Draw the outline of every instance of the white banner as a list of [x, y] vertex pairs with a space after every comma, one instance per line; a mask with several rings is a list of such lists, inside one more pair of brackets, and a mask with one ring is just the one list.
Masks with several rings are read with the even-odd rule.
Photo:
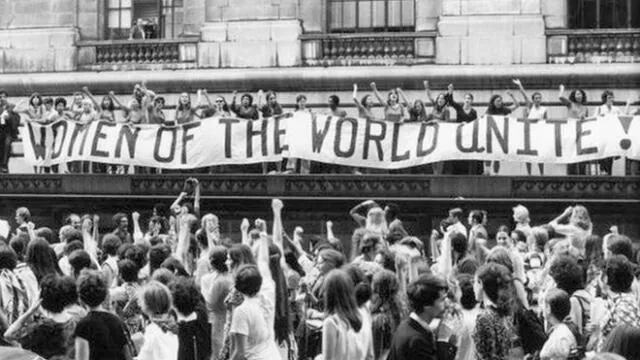
[[210, 118], [174, 127], [151, 125], [135, 125], [95, 122], [85, 125], [70, 121], [61, 121], [48, 125], [28, 123], [20, 129], [26, 158], [33, 166], [47, 166], [73, 161], [84, 161], [176, 169], [185, 169], [227, 164], [244, 164], [275, 161], [290, 157], [350, 166], [395, 169], [448, 160], [500, 160], [539, 163], [573, 163], [611, 157], [625, 157], [640, 160], [640, 119], [636, 116], [614, 116], [598, 118], [555, 120], [531, 120], [497, 116], [484, 117], [470, 123], [394, 123], [390, 122], [297, 113], [291, 116], [252, 121], [233, 118]]

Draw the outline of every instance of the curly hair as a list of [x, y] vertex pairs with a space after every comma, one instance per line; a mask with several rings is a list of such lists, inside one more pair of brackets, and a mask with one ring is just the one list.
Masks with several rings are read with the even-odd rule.
[[59, 276], [55, 274], [49, 274], [42, 279], [40, 283], [40, 296], [42, 300], [42, 308], [53, 313], [61, 313], [64, 308], [77, 302], [78, 296], [75, 280], [73, 278], [66, 276]]
[[514, 266], [513, 261], [509, 252], [505, 247], [499, 246], [495, 246], [490, 252], [486, 260], [487, 263], [494, 263], [499, 264], [503, 266], [508, 269], [511, 274], [514, 272]]
[[0, 270], [3, 269], [14, 270], [17, 265], [17, 256], [14, 250], [10, 247], [4, 243], [0, 243]]
[[235, 277], [235, 286], [238, 291], [247, 296], [255, 296], [259, 291], [262, 285], [263, 280], [258, 269], [256, 265], [249, 264], [247, 265], [242, 265], [238, 270]]
[[78, 289], [78, 295], [81, 301], [88, 305], [90, 307], [97, 307], [105, 300], [108, 293], [108, 288], [100, 272], [96, 271], [85, 270], [80, 275], [77, 281]]
[[118, 268], [120, 276], [124, 282], [136, 282], [138, 279], [139, 269], [137, 265], [134, 261], [127, 259], [118, 261]]
[[500, 316], [507, 316], [512, 312], [515, 292], [513, 286], [513, 280], [510, 269], [498, 263], [488, 263], [480, 268], [477, 275], [482, 284], [483, 290], [487, 296], [496, 306], [496, 310]]
[[578, 263], [578, 262], [574, 257], [567, 255], [561, 255], [554, 259], [551, 264], [549, 273], [556, 283], [557, 287], [565, 291], [571, 296], [576, 291], [584, 288], [584, 275], [582, 267]]
[[573, 103], [577, 103], [576, 97], [576, 93], [580, 92], [582, 96], [582, 100], [581, 100], [580, 104], [585, 104], [587, 101], [587, 97], [585, 91], [582, 89], [575, 89], [570, 92], [569, 100]]
[[21, 341], [22, 347], [39, 355], [46, 359], [52, 359], [66, 355], [67, 349], [67, 343], [65, 333], [65, 325], [50, 319], [44, 319], [38, 322], [37, 325], [32, 328]]
[[102, 248], [105, 253], [112, 256], [116, 255], [118, 249], [122, 244], [122, 243], [121, 239], [117, 236], [113, 234], [108, 234], [104, 236], [102, 243]]
[[606, 260], [605, 269], [605, 273], [607, 277], [607, 284], [614, 293], [624, 293], [629, 291], [633, 282], [634, 278], [633, 265], [624, 255], [615, 255]]
[[200, 303], [204, 301], [200, 292], [199, 292], [193, 279], [184, 277], [178, 277], [168, 285], [173, 297], [173, 304], [177, 311], [186, 316], [194, 312]]

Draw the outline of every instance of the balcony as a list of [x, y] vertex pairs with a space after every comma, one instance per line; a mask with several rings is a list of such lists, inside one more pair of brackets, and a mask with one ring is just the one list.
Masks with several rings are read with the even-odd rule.
[[182, 38], [178, 39], [125, 40], [95, 41], [83, 41], [78, 43], [78, 69], [88, 71], [123, 70], [154, 70], [167, 69], [172, 70], [197, 68], [197, 54], [198, 38]]
[[376, 33], [354, 34], [306, 34], [302, 36], [302, 54], [303, 64], [307, 66], [351, 66], [374, 65], [401, 65], [430, 64], [435, 62], [435, 32], [404, 32], [400, 33]]
[[547, 38], [548, 63], [559, 64], [590, 63], [640, 63], [640, 29], [591, 29], [579, 30], [563, 29], [561, 30], [550, 30], [546, 32]]

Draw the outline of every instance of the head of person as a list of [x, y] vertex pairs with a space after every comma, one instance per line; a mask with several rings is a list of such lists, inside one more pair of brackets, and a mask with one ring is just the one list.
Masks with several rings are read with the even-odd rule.
[[251, 264], [255, 265], [256, 263], [254, 255], [251, 249], [248, 245], [244, 244], [233, 244], [229, 250], [228, 253], [226, 264], [230, 271], [234, 272], [239, 269], [242, 265]]
[[173, 305], [173, 300], [171, 292], [167, 286], [159, 282], [152, 280], [141, 288], [138, 297], [139, 304], [143, 312], [150, 318], [159, 318], [167, 316]]
[[196, 285], [194, 280], [189, 278], [178, 278], [168, 285], [173, 299], [173, 304], [176, 310], [183, 316], [188, 316], [195, 312], [201, 300], [202, 296]]
[[508, 269], [512, 275], [514, 271], [514, 266], [510, 251], [505, 247], [498, 245], [491, 249], [487, 257], [486, 262], [489, 263], [494, 263], [499, 264], [503, 266]]
[[13, 236], [9, 242], [9, 246], [13, 249], [17, 256], [19, 262], [24, 262], [26, 256], [26, 252], [30, 239], [28, 234], [21, 232], [14, 236]]
[[159, 216], [152, 216], [149, 221], [148, 231], [152, 234], [162, 234], [166, 233], [165, 223], [164, 218], [163, 218]]
[[3, 106], [7, 104], [8, 93], [7, 92], [5, 89], [0, 89], [0, 105]]
[[374, 298], [376, 302], [383, 303], [388, 303], [394, 300], [394, 298], [398, 293], [400, 291], [398, 278], [395, 273], [387, 270], [377, 272], [373, 277], [372, 282], [373, 299]]
[[389, 250], [385, 249], [379, 249], [374, 257], [374, 261], [384, 269], [394, 272], [396, 271], [395, 259], [393, 254]]
[[613, 92], [609, 90], [605, 90], [602, 94], [601, 96], [602, 104], [606, 104], [607, 105], [612, 106], [615, 98], [614, 99], [614, 94]]
[[603, 238], [597, 235], [588, 235], [585, 240], [585, 259], [589, 265], [590, 264], [595, 265], [600, 268], [603, 264], [604, 257], [603, 242]]
[[615, 255], [620, 255], [625, 256], [630, 262], [633, 258], [633, 246], [632, 242], [628, 236], [622, 235], [613, 235], [608, 238], [607, 245], [605, 252], [605, 259]]
[[65, 219], [65, 225], [68, 225], [72, 227], [77, 230], [81, 230], [81, 220], [80, 216], [74, 213], [68, 215]]
[[561, 322], [571, 313], [571, 306], [570, 295], [565, 291], [559, 288], [548, 290], [545, 300], [545, 307], [543, 310], [545, 319], [551, 324], [556, 324]]
[[557, 287], [565, 291], [571, 296], [576, 291], [584, 288], [584, 276], [583, 269], [574, 257], [567, 255], [560, 255], [562, 256], [555, 257], [551, 264], [549, 273], [556, 283]]
[[346, 260], [344, 255], [336, 250], [330, 249], [323, 249], [318, 255], [315, 266], [318, 269], [319, 273], [323, 275], [328, 273], [332, 270], [337, 269], [341, 267], [345, 264]]
[[569, 99], [572, 103], [583, 104], [587, 103], [587, 97], [585, 91], [582, 89], [574, 89], [570, 94]]
[[5, 270], [13, 271], [17, 265], [17, 256], [14, 250], [10, 247], [4, 243], [0, 243], [0, 271]]
[[475, 290], [476, 298], [481, 299], [486, 299], [490, 300], [498, 314], [503, 315], [507, 315], [511, 312], [514, 294], [512, 280], [512, 271], [498, 263], [488, 262], [479, 269], [476, 275]]
[[118, 273], [120, 277], [124, 283], [134, 283], [138, 282], [139, 276], [139, 271], [140, 269], [137, 264], [133, 261], [128, 259], [118, 261]]
[[116, 256], [119, 248], [122, 244], [121, 239], [117, 236], [112, 234], [108, 234], [104, 236], [102, 243], [102, 249], [105, 254], [109, 256]]
[[78, 277], [83, 269], [90, 269], [92, 264], [90, 255], [86, 251], [82, 250], [74, 250], [69, 256], [69, 264], [71, 265], [74, 277]]
[[275, 91], [271, 90], [268, 90], [266, 94], [266, 99], [269, 106], [273, 106], [277, 105], [277, 95]]
[[42, 96], [38, 93], [36, 92], [32, 94], [29, 99], [29, 105], [32, 107], [38, 107], [43, 105]]
[[462, 221], [463, 219], [463, 210], [460, 208], [454, 208], [450, 210], [449, 211], [449, 218], [454, 224]]
[[257, 295], [262, 285], [263, 280], [261, 275], [257, 266], [253, 264], [243, 265], [237, 269], [235, 276], [235, 287], [238, 291], [244, 295], [249, 297], [253, 297]]
[[477, 300], [475, 295], [474, 286], [474, 275], [468, 274], [461, 274], [457, 276], [457, 281], [460, 292], [460, 299], [459, 301], [463, 309], [470, 310], [475, 308], [477, 304]]
[[302, 110], [306, 109], [307, 102], [307, 98], [306, 95], [301, 94], [296, 97], [296, 110]]
[[636, 359], [640, 359], [640, 346], [637, 345], [640, 343], [640, 328], [625, 324], [616, 326], [606, 340], [603, 346], [603, 351], [619, 354], [615, 359], [613, 357], [604, 359], [604, 358], [597, 360], [609, 360]]
[[436, 107], [438, 111], [442, 111], [446, 106], [446, 98], [444, 93], [439, 93], [436, 99]]
[[46, 111], [50, 111], [52, 110], [54, 105], [54, 101], [53, 98], [49, 97], [45, 97], [43, 101], [45, 108]]
[[368, 261], [373, 261], [376, 253], [379, 247], [380, 239], [378, 235], [373, 233], [365, 234], [359, 246], [359, 251], [364, 257]]
[[189, 93], [185, 92], [182, 92], [179, 97], [178, 102], [178, 110], [186, 110], [191, 108], [191, 101]]
[[509, 230], [507, 226], [501, 225], [496, 233], [496, 245], [504, 247], [509, 248], [513, 246], [512, 240], [509, 235]]
[[84, 270], [77, 279], [77, 286], [78, 296], [81, 302], [91, 308], [99, 307], [104, 301], [108, 293], [108, 288], [101, 273], [97, 271]]
[[118, 255], [120, 259], [128, 259], [134, 261], [141, 270], [146, 264], [147, 262], [147, 249], [141, 244], [137, 244], [133, 245], [129, 244], [125, 244], [120, 247], [118, 251]]
[[634, 278], [634, 269], [633, 265], [625, 256], [619, 255], [614, 255], [606, 260], [603, 280], [606, 284], [609, 290], [614, 293], [628, 293], [631, 289]]
[[227, 102], [225, 98], [221, 96], [218, 96], [215, 100], [215, 104], [218, 110], [221, 111], [227, 112], [229, 111], [229, 107]]
[[388, 92], [387, 103], [390, 105], [394, 105], [398, 103], [399, 101], [399, 95], [396, 89], [393, 89]]
[[93, 102], [89, 99], [84, 99], [82, 102], [82, 109], [83, 113], [88, 114], [90, 113], [94, 110], [94, 106]]
[[101, 110], [110, 111], [110, 112], [115, 110], [115, 104], [113, 103], [113, 99], [109, 96], [104, 96], [101, 101]]
[[155, 110], [162, 110], [164, 107], [166, 103], [166, 101], [164, 97], [159, 96], [154, 99], [154, 103], [153, 103]]
[[419, 99], [416, 99], [413, 104], [412, 108], [414, 113], [417, 114], [422, 115], [426, 115], [426, 109], [423, 101]]
[[569, 223], [585, 231], [591, 229], [591, 222], [588, 210], [584, 206], [578, 205], [574, 207], [569, 220]]
[[82, 106], [82, 102], [85, 98], [85, 95], [81, 92], [76, 92], [73, 94], [74, 102], [74, 106], [78, 107]]
[[493, 111], [502, 109], [503, 107], [503, 100], [502, 96], [498, 94], [495, 94], [490, 97], [489, 105], [489, 109], [488, 113], [492, 113]]
[[468, 243], [467, 238], [463, 233], [455, 232], [450, 235], [451, 244], [451, 248], [455, 259], [460, 259], [464, 257], [467, 253], [468, 249]]
[[330, 95], [328, 99], [328, 103], [329, 107], [331, 110], [335, 110], [339, 107], [340, 103], [340, 99], [337, 95], [333, 94], [335, 95]]
[[479, 225], [483, 223], [483, 212], [479, 210], [473, 210], [469, 213], [468, 220], [468, 224], [471, 226]]
[[370, 95], [364, 95], [361, 99], [361, 105], [365, 108], [369, 108], [369, 109], [374, 107], [374, 101], [372, 96]]
[[332, 270], [327, 276], [324, 281], [324, 294], [325, 312], [329, 315], [336, 315], [346, 321], [353, 330], [359, 332], [362, 327], [362, 321], [355, 297], [354, 285], [347, 273], [341, 270]]
[[189, 275], [184, 266], [179, 260], [175, 258], [170, 256], [161, 264], [161, 267], [170, 271], [176, 276], [189, 276]]
[[247, 93], [246, 93], [242, 95], [241, 100], [241, 105], [244, 107], [248, 107], [252, 106], [253, 102], [253, 97], [251, 94]]
[[534, 92], [531, 97], [532, 101], [535, 106], [540, 106], [542, 102], [542, 94], [539, 92]]
[[443, 313], [445, 309], [445, 301], [447, 294], [448, 286], [445, 280], [437, 276], [428, 274], [422, 274], [417, 279], [410, 283], [407, 289], [407, 296], [411, 310], [419, 316], [428, 319], [439, 318]]
[[367, 302], [371, 299], [372, 295], [372, 289], [371, 284], [367, 275], [364, 270], [357, 265], [352, 263], [346, 265], [340, 269], [345, 272], [350, 279], [353, 285], [356, 302], [357, 306], [360, 308], [366, 305]]
[[474, 96], [470, 93], [466, 93], [464, 97], [464, 106], [471, 107], [473, 103], [474, 99]]
[[175, 280], [177, 277], [173, 272], [168, 269], [164, 268], [159, 268], [152, 273], [152, 277], [151, 277], [153, 281], [157, 281], [163, 284], [168, 286], [171, 282]]
[[72, 277], [64, 276], [60, 276], [56, 274], [48, 274], [40, 282], [40, 297], [42, 301], [41, 306], [45, 310], [55, 314], [61, 313], [66, 307], [77, 303], [78, 297], [76, 282]]
[[217, 216], [213, 214], [210, 213], [203, 216], [201, 222], [201, 228], [205, 230], [204, 231], [208, 233], [212, 233], [218, 231], [219, 229], [219, 220]]
[[400, 214], [400, 207], [395, 203], [387, 203], [384, 209], [388, 223], [398, 218]]
[[535, 227], [531, 229], [531, 232], [527, 239], [528, 246], [530, 251], [535, 252], [542, 252], [544, 249], [549, 239], [547, 231], [541, 227]]
[[229, 270], [226, 263], [228, 255], [228, 251], [226, 247], [222, 246], [216, 246], [212, 248], [214, 249], [210, 249], [209, 256], [209, 262], [213, 270], [223, 274], [228, 272]]
[[67, 107], [67, 100], [61, 97], [57, 97], [59, 98], [56, 98], [54, 105], [56, 112], [58, 112], [60, 115]]
[[386, 223], [385, 212], [382, 208], [378, 206], [373, 206], [375, 207], [370, 208], [367, 213], [366, 228], [370, 230], [376, 230], [382, 227], [386, 227]]
[[46, 240], [39, 238], [31, 241], [28, 246], [25, 260], [36, 277], [37, 280], [41, 280], [45, 276], [49, 274], [56, 273], [60, 274], [61, 272], [58, 265], [58, 260], [53, 249]]
[[523, 231], [517, 230], [513, 230], [511, 233], [511, 238], [516, 248], [519, 252], [526, 252], [527, 250], [527, 237]]
[[126, 231], [128, 228], [129, 224], [127, 215], [124, 213], [117, 213], [112, 217], [113, 222], [113, 226], [117, 229], [121, 231]]
[[25, 207], [21, 207], [16, 210], [15, 220], [18, 225], [21, 225], [27, 223], [31, 221], [31, 215], [29, 210]]
[[518, 224], [529, 224], [530, 220], [529, 211], [525, 206], [521, 205], [518, 205], [512, 209], [513, 211], [513, 220]]

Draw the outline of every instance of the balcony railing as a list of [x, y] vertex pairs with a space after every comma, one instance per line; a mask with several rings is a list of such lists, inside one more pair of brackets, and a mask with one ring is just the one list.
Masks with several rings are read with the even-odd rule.
[[364, 65], [385, 65], [408, 64], [433, 63], [435, 56], [435, 32], [410, 32], [408, 33], [379, 33], [357, 34], [309, 34], [303, 36], [303, 61], [306, 66], [341, 66]]
[[572, 30], [565, 29], [561, 30], [547, 30], [548, 40], [548, 63], [635, 63], [640, 62], [640, 29], [602, 29]]
[[79, 43], [78, 64], [81, 69], [88, 70], [101, 70], [152, 69], [156, 68], [167, 69], [173, 69], [196, 68], [198, 38], [185, 38], [182, 39], [123, 40], [105, 41], [87, 41]]

